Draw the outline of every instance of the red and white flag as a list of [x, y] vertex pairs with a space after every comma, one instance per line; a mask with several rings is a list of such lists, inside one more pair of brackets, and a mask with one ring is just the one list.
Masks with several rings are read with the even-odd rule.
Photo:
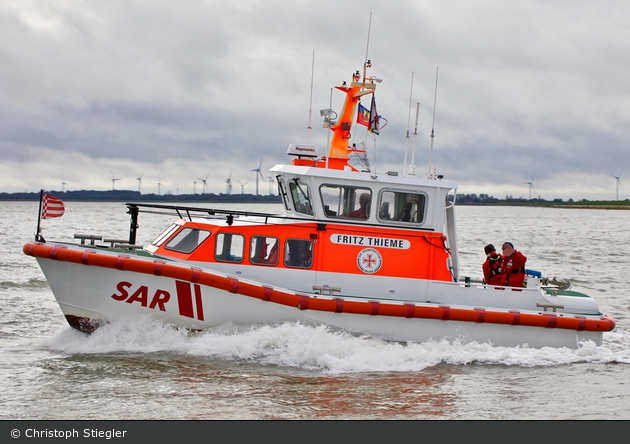
[[63, 203], [61, 199], [56, 197], [51, 196], [43, 193], [42, 205], [42, 209], [41, 218], [46, 219], [63, 216], [65, 208]]

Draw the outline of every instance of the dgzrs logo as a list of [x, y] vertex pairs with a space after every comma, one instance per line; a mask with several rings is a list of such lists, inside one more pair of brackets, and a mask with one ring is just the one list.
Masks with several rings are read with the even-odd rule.
[[366, 248], [359, 253], [357, 257], [357, 265], [364, 273], [368, 274], [372, 274], [377, 272], [380, 268], [382, 264], [382, 258], [380, 254], [377, 250], [370, 248]]

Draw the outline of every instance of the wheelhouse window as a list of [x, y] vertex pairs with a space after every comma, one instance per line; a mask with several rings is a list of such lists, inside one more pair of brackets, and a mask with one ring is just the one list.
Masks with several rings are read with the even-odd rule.
[[314, 215], [311, 198], [310, 192], [310, 188], [306, 184], [302, 183], [297, 179], [293, 179], [289, 184], [290, 194], [293, 201], [294, 207], [296, 212], [308, 215]]
[[289, 239], [285, 241], [284, 264], [286, 267], [297, 268], [311, 268], [313, 264], [313, 243], [311, 240], [301, 239]]
[[278, 178], [278, 191], [282, 198], [284, 205], [286, 211], [289, 212], [291, 211], [291, 207], [288, 195], [286, 188], [286, 184], [282, 178]]
[[329, 184], [320, 185], [320, 194], [325, 216], [329, 218], [339, 218], [365, 220], [369, 218], [371, 209], [372, 193], [370, 189], [350, 186], [345, 186]]
[[173, 223], [157, 237], [152, 241], [152, 245], [158, 247], [176, 231], [182, 225], [175, 223]]
[[234, 262], [239, 263], [243, 261], [244, 255], [244, 236], [239, 234], [229, 233], [217, 233], [215, 245], [215, 260], [223, 262]]
[[400, 222], [412, 224], [421, 224], [425, 222], [426, 194], [404, 191], [386, 190], [381, 192], [378, 219], [384, 222]]
[[250, 244], [250, 263], [258, 265], [265, 265], [274, 266], [278, 264], [279, 260], [279, 256], [278, 252], [279, 248], [279, 241], [277, 237], [252, 236]]
[[210, 231], [186, 227], [177, 233], [165, 246], [166, 249], [187, 254], [191, 253], [209, 237], [211, 233]]

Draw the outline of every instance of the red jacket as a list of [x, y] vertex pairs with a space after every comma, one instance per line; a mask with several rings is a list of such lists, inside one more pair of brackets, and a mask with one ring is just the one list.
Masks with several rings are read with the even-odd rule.
[[495, 252], [494, 255], [488, 255], [488, 256], [485, 262], [482, 266], [485, 280], [486, 283], [492, 285], [505, 285], [505, 276], [503, 267], [504, 257]]
[[525, 266], [527, 258], [523, 254], [514, 249], [514, 253], [510, 256], [504, 258], [504, 268], [505, 276], [504, 285], [512, 287], [523, 287], [525, 278]]

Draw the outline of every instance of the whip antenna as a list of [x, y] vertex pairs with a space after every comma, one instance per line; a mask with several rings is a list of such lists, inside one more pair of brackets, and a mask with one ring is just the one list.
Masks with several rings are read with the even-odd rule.
[[365, 63], [367, 63], [368, 59], [369, 41], [371, 29], [372, 12], [370, 12], [370, 17], [369, 22], [367, 39], [366, 50]]
[[312, 61], [311, 85], [310, 90], [309, 114], [309, 115], [307, 131], [307, 145], [310, 145], [311, 123], [312, 115], [312, 111], [313, 89], [314, 66], [314, 64], [315, 50], [313, 50]]
[[415, 176], [415, 156], [417, 132], [418, 123], [419, 109], [419, 102], [417, 102], [416, 113], [416, 118], [415, 122], [414, 133], [413, 132], [414, 137], [413, 142], [412, 157], [409, 174], [413, 176]]
[[404, 157], [403, 172], [403, 176], [407, 176], [407, 156], [408, 150], [409, 130], [410, 122], [411, 106], [413, 86], [413, 80], [414, 72], [412, 71], [411, 83], [410, 92], [409, 106], [408, 115], [408, 122], [406, 134], [405, 147]]
[[434, 98], [433, 117], [432, 124], [432, 128], [430, 138], [431, 138], [430, 143], [430, 147], [429, 170], [429, 178], [433, 178], [434, 174], [432, 160], [433, 143], [434, 135], [434, 128], [435, 114], [436, 104], [437, 90], [438, 78], [438, 74], [439, 66], [436, 69], [436, 80]]

